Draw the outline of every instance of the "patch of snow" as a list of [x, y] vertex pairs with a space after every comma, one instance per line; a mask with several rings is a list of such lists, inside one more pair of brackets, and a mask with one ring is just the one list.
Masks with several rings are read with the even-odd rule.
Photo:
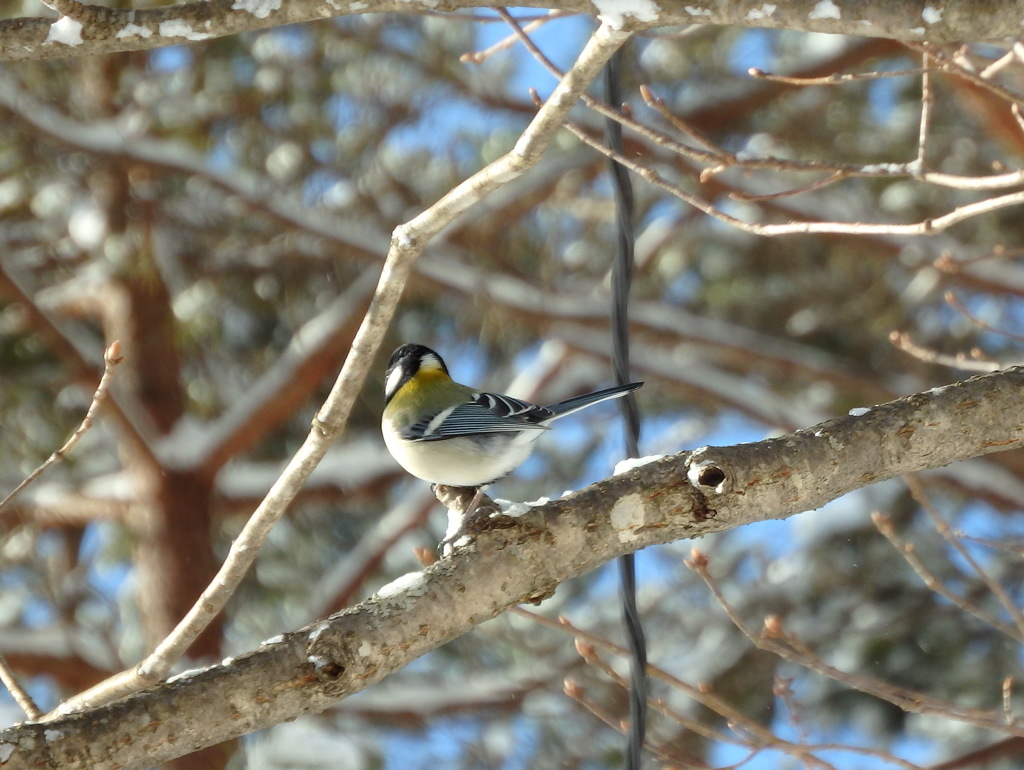
[[640, 21], [656, 21], [661, 10], [653, 0], [591, 0], [598, 11], [598, 19], [603, 23], [614, 29], [622, 29], [627, 19], [634, 19]]
[[831, 0], [820, 0], [809, 14], [809, 19], [841, 19], [841, 12], [837, 5]]
[[[516, 518], [524, 515], [534, 508], [543, 506], [552, 501], [552, 498], [544, 496], [533, 501], [525, 502], [516, 502], [503, 499], [494, 499], [500, 510], [500, 515]], [[563, 492], [562, 497], [573, 493], [570, 491]]]
[[[322, 634], [329, 629], [329, 621], [321, 621], [314, 626], [309, 634], [308, 639], [307, 649], [312, 648]], [[313, 653], [306, 656], [307, 660], [318, 672], [330, 663], [329, 657]]]
[[189, 23], [178, 19], [161, 22], [158, 29], [159, 33], [162, 37], [174, 38], [179, 37], [194, 41], [198, 41], [212, 38], [213, 34], [198, 32], [194, 31]]
[[532, 509], [532, 504], [524, 502], [515, 502], [503, 499], [495, 499], [494, 502], [499, 506], [502, 515], [514, 518], [524, 515]]
[[458, 533], [461, 528], [463, 521], [463, 515], [461, 511], [448, 508], [447, 513], [448, 518], [447, 528], [443, 538], [443, 542], [447, 542]]
[[637, 458], [629, 458], [621, 461], [616, 464], [613, 471], [613, 476], [624, 474], [635, 468], [663, 459], [666, 455], [653, 455]]
[[307, 660], [314, 668], [318, 672], [324, 669], [330, 662], [328, 657], [316, 654], [307, 655]]
[[392, 236], [393, 240], [398, 247], [402, 249], [409, 249], [413, 248], [415, 244], [415, 240], [410, 234], [406, 226], [401, 226], [395, 229]]
[[943, 10], [930, 6], [926, 6], [923, 10], [921, 14], [922, 19], [929, 24], [939, 23], [942, 19], [943, 15]]
[[870, 412], [870, 408], [862, 407], [854, 407], [856, 408], [851, 408], [848, 412], [849, 415], [855, 417], [864, 415]]
[[684, 9], [689, 15], [694, 16], [711, 16], [712, 14], [711, 10], [699, 7], [686, 5]]
[[242, 10], [250, 13], [257, 18], [267, 18], [271, 12], [278, 10], [281, 6], [281, 0], [234, 0], [230, 10]]
[[861, 171], [866, 174], [883, 173], [898, 174], [904, 172], [907, 164], [897, 163], [881, 163], [877, 164], [868, 164], [862, 167]]
[[166, 682], [169, 683], [189, 679], [199, 674], [212, 668], [212, 664], [211, 666], [207, 666], [189, 669], [167, 678]]
[[401, 593], [407, 593], [411, 596], [419, 596], [426, 592], [426, 584], [424, 580], [424, 576], [422, 572], [410, 572], [399, 577], [377, 590], [376, 595], [380, 598], [388, 598]]
[[755, 21], [771, 17], [776, 9], [778, 7], [774, 4], [766, 3], [759, 9], [752, 9], [747, 13], [746, 17], [748, 21]]
[[62, 731], [57, 729], [45, 729], [44, 732], [44, 738], [47, 742], [60, 740], [64, 737]]
[[115, 34], [115, 39], [134, 37], [148, 38], [152, 36], [152, 32], [146, 27], [138, 25], [132, 23], [128, 23]]
[[309, 635], [309, 639], [308, 644], [311, 645], [316, 642], [323, 633], [329, 629], [329, 622], [325, 620], [318, 623], [313, 627]]
[[82, 23], [66, 16], [62, 16], [50, 26], [44, 44], [59, 43], [69, 46], [77, 46], [83, 43], [81, 32], [83, 27]]
[[463, 535], [454, 541], [450, 541], [446, 538], [441, 549], [441, 554], [442, 558], [451, 556], [455, 551], [456, 549], [468, 546], [472, 544], [472, 538], [468, 535]]

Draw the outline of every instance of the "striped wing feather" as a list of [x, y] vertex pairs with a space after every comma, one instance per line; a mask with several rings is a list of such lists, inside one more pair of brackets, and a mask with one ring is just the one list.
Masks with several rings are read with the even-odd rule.
[[550, 409], [504, 395], [489, 393], [476, 393], [471, 401], [457, 406], [439, 421], [436, 414], [405, 429], [404, 435], [407, 440], [422, 441], [432, 441], [477, 434], [507, 432], [517, 432], [525, 430], [545, 430], [545, 426], [538, 424], [554, 415]]

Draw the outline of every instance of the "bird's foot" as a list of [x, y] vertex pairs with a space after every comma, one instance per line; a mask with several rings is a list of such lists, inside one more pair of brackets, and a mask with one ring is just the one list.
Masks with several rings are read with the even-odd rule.
[[486, 524], [492, 514], [500, 511], [499, 506], [491, 499], [485, 495], [482, 488], [448, 486], [436, 483], [431, 487], [437, 499], [449, 509], [449, 527], [438, 548], [439, 554], [443, 557], [451, 554], [460, 540], [486, 530]]

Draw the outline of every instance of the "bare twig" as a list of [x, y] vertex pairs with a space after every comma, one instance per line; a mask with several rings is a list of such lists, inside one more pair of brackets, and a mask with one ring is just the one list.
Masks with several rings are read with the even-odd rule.
[[897, 348], [927, 363], [934, 363], [966, 371], [989, 372], [995, 371], [1003, 367], [999, 363], [982, 359], [975, 355], [981, 351], [972, 351], [970, 356], [961, 352], [954, 356], [946, 355], [914, 343], [906, 332], [892, 331], [889, 336], [889, 341]]
[[1018, 631], [1016, 638], [1024, 638], [1024, 615], [999, 582], [988, 573], [951, 530], [948, 524], [941, 516], [931, 501], [919, 479], [911, 473], [903, 477], [913, 498], [920, 504], [932, 521], [936, 529], [943, 538], [970, 566], [1010, 616]]
[[934, 698], [925, 694], [870, 677], [847, 672], [828, 664], [796, 637], [785, 632], [781, 618], [774, 616], [765, 617], [762, 633], [755, 632], [726, 598], [708, 570], [708, 559], [697, 549], [693, 549], [691, 559], [687, 563], [706, 583], [718, 603], [735, 626], [759, 649], [768, 651], [787, 661], [808, 669], [842, 684], [890, 703], [908, 713], [937, 715], [950, 720], [1024, 737], [1024, 721], [1017, 719], [1007, 725], [1003, 711], [994, 712], [961, 706]]
[[99, 408], [105, 399], [114, 369], [124, 358], [121, 354], [121, 346], [119, 341], [114, 341], [104, 352], [104, 370], [85, 416], [75, 431], [60, 448], [53, 453], [0, 502], [0, 510], [37, 479], [50, 467], [63, 459], [74, 447], [92, 425]]
[[1024, 132], [1024, 117], [1022, 114], [1021, 106], [1018, 104], [1013, 104], [1011, 107], [1011, 112], [1019, 128]]
[[[650, 700], [649, 707], [664, 714], [682, 726], [706, 737], [750, 749], [753, 755], [768, 748], [821, 764], [814, 754], [826, 751], [838, 751], [885, 761], [908, 770], [921, 770], [919, 765], [899, 758], [883, 751], [841, 744], [814, 744], [794, 743], [781, 738], [727, 701], [718, 696], [706, 685], [693, 685], [680, 679], [657, 665], [648, 663], [648, 675], [685, 694], [699, 704], [723, 717], [737, 737], [731, 737], [676, 713], [660, 700]], [[580, 627], [563, 617], [556, 621], [521, 607], [515, 607], [509, 611], [549, 628], [570, 634], [576, 639], [576, 649], [587, 663], [594, 665], [623, 688], [627, 682], [610, 665], [599, 658], [593, 648], [605, 649], [625, 659], [630, 654], [625, 648]]]
[[989, 252], [974, 256], [964, 255], [954, 256], [951, 252], [945, 251], [932, 262], [932, 266], [941, 271], [950, 274], [957, 274], [966, 266], [993, 260], [1007, 261], [1024, 257], [1024, 249], [1018, 248], [1012, 249], [1002, 245], [996, 245]]
[[1001, 539], [997, 540], [975, 536], [967, 534], [961, 530], [956, 530], [956, 535], [964, 541], [976, 543], [990, 549], [1011, 554], [1018, 557], [1024, 556], [1024, 541], [1011, 539]]
[[987, 66], [978, 73], [980, 78], [987, 79], [991, 79], [992, 77], [1017, 59], [1017, 55], [1013, 46], [1007, 52]]
[[919, 75], [926, 72], [926, 68], [912, 68], [899, 70], [877, 71], [858, 73], [835, 74], [822, 77], [798, 77], [781, 75], [767, 72], [758, 68], [748, 68], [748, 74], [753, 78], [763, 80], [799, 86], [830, 85], [841, 85], [846, 83], [895, 77], [902, 77]]
[[[956, 189], [971, 190], [1003, 189], [1020, 185], [1024, 180], [1024, 170], [1017, 170], [983, 177], [958, 175], [924, 170], [919, 161], [872, 164], [840, 164], [817, 160], [806, 161], [772, 156], [740, 158], [717, 145], [705, 135], [676, 115], [646, 86], [641, 86], [640, 90], [645, 102], [675, 128], [705, 146], [707, 150], [700, 150], [678, 142], [652, 128], [639, 123], [628, 116], [619, 114], [597, 100], [587, 102], [588, 106], [606, 117], [612, 117], [634, 132], [658, 145], [701, 163], [715, 164], [700, 173], [701, 182], [736, 166], [745, 170], [762, 169], [781, 171], [826, 173], [831, 175], [813, 184], [815, 189], [847, 178], [860, 177], [883, 178], [913, 178], [925, 183]], [[806, 192], [805, 188], [798, 188], [797, 192]], [[779, 193], [775, 197], [793, 193]]]
[[[606, 708], [595, 701], [586, 697], [581, 686], [573, 680], [566, 679], [563, 688], [565, 694], [593, 715], [608, 727], [621, 733], [625, 731], [622, 721]], [[694, 770], [711, 770], [711, 766], [693, 756], [680, 754], [650, 740], [646, 740], [644, 746], [649, 751], [664, 762], [671, 763], [671, 766], [690, 768]]]
[[1017, 334], [1001, 329], [995, 327], [980, 319], [968, 310], [965, 305], [961, 302], [954, 292], [948, 290], [944, 295], [944, 300], [948, 305], [962, 314], [974, 325], [978, 328], [987, 331], [1004, 336], [1019, 342], [1024, 342], [1024, 335]]
[[1003, 709], [1007, 723], [1011, 723], [1013, 719], [1012, 689], [1013, 678], [1008, 676], [1004, 678], [1002, 690], [1003, 700]]
[[611, 150], [576, 123], [567, 122], [565, 127], [587, 145], [622, 164], [649, 183], [667, 192], [707, 214], [748, 233], [770, 237], [793, 234], [827, 233], [865, 235], [921, 235], [938, 233], [969, 219], [1007, 207], [1024, 205], [1024, 192], [1016, 192], [994, 197], [957, 207], [944, 215], [909, 224], [816, 221], [763, 224], [747, 222], [729, 214], [702, 198], [687, 192], [677, 185], [670, 182], [651, 166]]
[[888, 540], [920, 578], [927, 588], [945, 598], [963, 611], [976, 617], [984, 623], [1000, 631], [1018, 642], [1022, 641], [1020, 630], [1000, 621], [975, 604], [954, 593], [926, 567], [917, 555], [913, 544], [904, 542], [899, 536], [892, 525], [891, 518], [875, 511], [872, 515], [872, 521], [881, 534]]
[[931, 45], [910, 41], [901, 41], [906, 47], [919, 53], [930, 53], [933, 60], [936, 64], [937, 69], [953, 74], [990, 92], [1012, 105], [1016, 104], [1024, 105], [1024, 95], [997, 84], [991, 78], [985, 77], [971, 67], [965, 65], [963, 57], [946, 55], [939, 49]]
[[528, 34], [533, 27], [525, 28], [504, 8], [497, 8], [496, 11], [501, 19], [512, 29], [513, 33], [512, 37], [519, 40], [542, 66], [557, 79], [561, 78], [564, 74], [539, 48]]
[[672, 126], [684, 134], [689, 136], [707, 149], [722, 162], [736, 163], [736, 157], [717, 145], [702, 132], [684, 119], [669, 110], [663, 99], [655, 95], [647, 85], [640, 85], [640, 91], [641, 95], [647, 105], [653, 109]]
[[802, 745], [808, 743], [808, 737], [800, 716], [800, 710], [792, 686], [792, 679], [776, 677], [773, 688], [773, 694], [781, 700], [790, 714], [790, 723], [793, 727]]
[[934, 95], [932, 87], [932, 72], [930, 68], [931, 58], [930, 47], [926, 47], [922, 53], [921, 98], [921, 112], [919, 130], [917, 164], [922, 173], [927, 169], [927, 143], [931, 127], [931, 118], [934, 105]]
[[[710, 740], [745, 747], [752, 746], [750, 737], [746, 735], [739, 737], [750, 722], [761, 738], [773, 739], [770, 732], [762, 728], [713, 694], [708, 686], [685, 685], [678, 688], [703, 706], [725, 718], [731, 728], [733, 736], [712, 728], [696, 719], [685, 716], [662, 701], [650, 698], [648, 704], [651, 709], [665, 715], [684, 728]], [[628, 690], [629, 682], [598, 654], [598, 648], [628, 656], [628, 651], [612, 649], [617, 646], [610, 644], [597, 644], [589, 639], [595, 635], [574, 633], [575, 649], [587, 664], [596, 668], [623, 690]], [[562, 617], [562, 630], [583, 631]], [[531, 615], [527, 610], [521, 610], [524, 616]]]
[[23, 688], [5, 659], [0, 655], [0, 680], [30, 720], [35, 721], [42, 717], [43, 713], [37, 706], [28, 692]]
[[803, 186], [773, 193], [758, 194], [736, 191], [730, 192], [729, 197], [735, 200], [741, 200], [751, 202], [759, 202], [813, 192], [850, 177], [850, 172], [838, 170], [828, 176]]
[[[459, 58], [460, 62], [479, 64], [498, 52], [511, 48], [520, 36], [517, 32], [513, 33], [483, 50], [462, 54]], [[549, 21], [568, 15], [567, 12], [551, 9], [546, 17], [531, 20], [519, 30], [524, 34], [528, 34], [541, 27]], [[522, 20], [512, 18], [504, 8], [496, 8], [500, 18], [511, 26], [518, 27]]]

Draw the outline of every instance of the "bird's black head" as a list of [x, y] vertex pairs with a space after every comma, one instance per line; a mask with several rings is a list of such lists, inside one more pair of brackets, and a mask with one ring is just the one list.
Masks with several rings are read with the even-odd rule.
[[395, 350], [390, 359], [385, 376], [385, 398], [388, 403], [398, 390], [412, 377], [422, 370], [427, 371], [440, 371], [448, 375], [447, 367], [441, 358], [436, 352], [425, 346], [413, 343], [407, 343]]

